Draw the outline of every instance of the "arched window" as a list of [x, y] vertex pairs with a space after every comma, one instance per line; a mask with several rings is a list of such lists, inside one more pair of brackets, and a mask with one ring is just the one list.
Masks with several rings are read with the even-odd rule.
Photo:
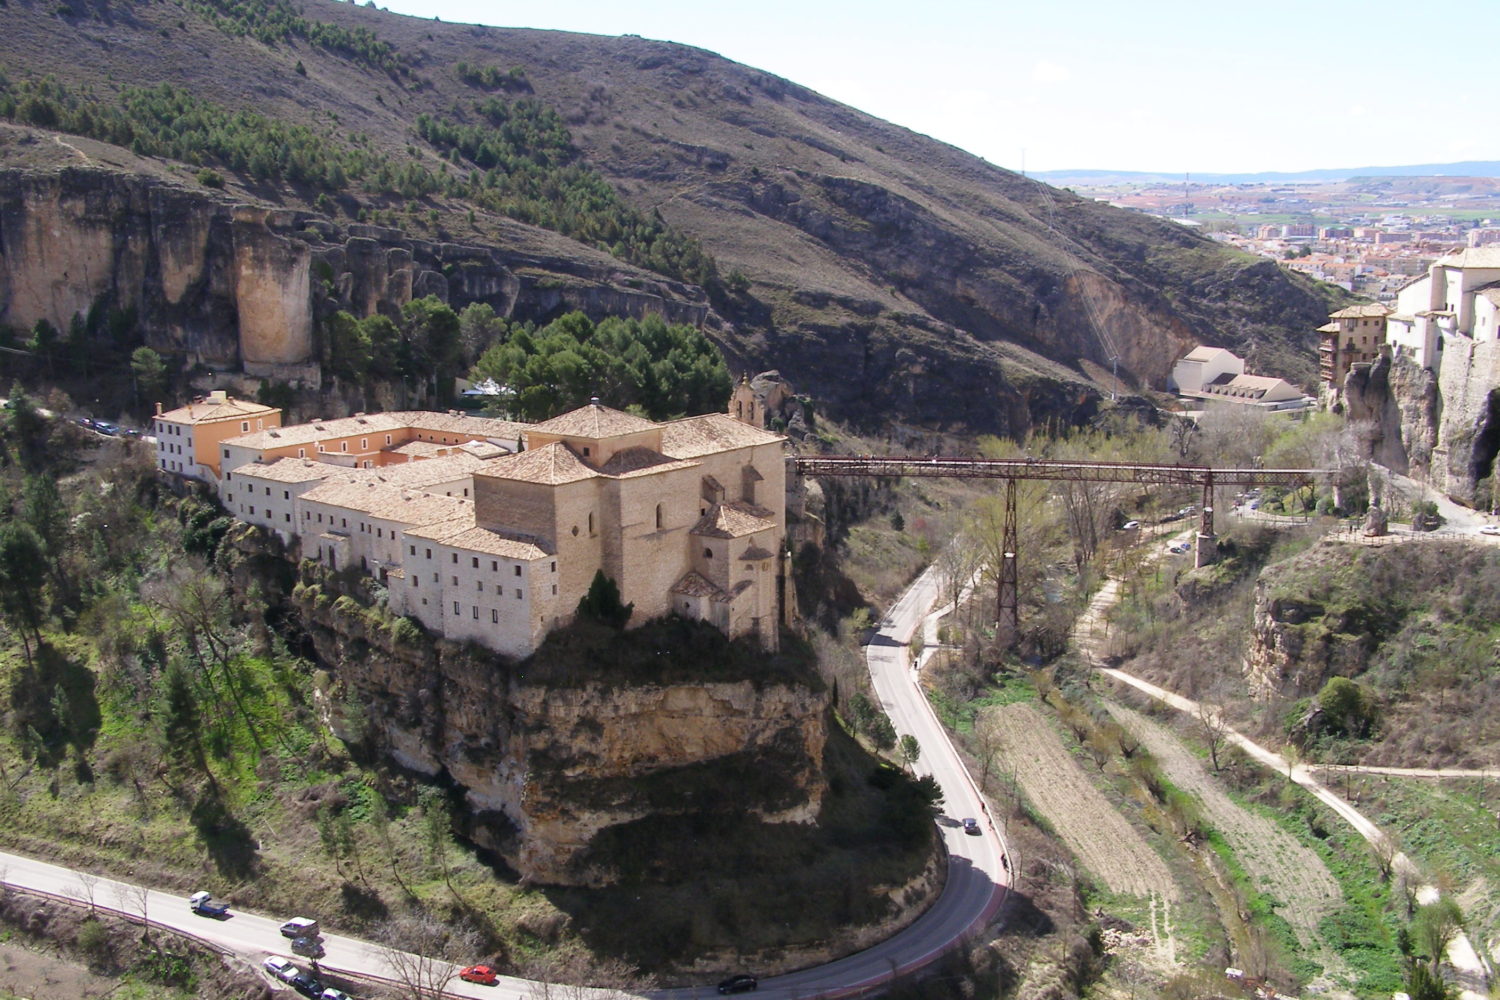
[[663, 505], [659, 502], [655, 508], [655, 527], [659, 530], [663, 528]]

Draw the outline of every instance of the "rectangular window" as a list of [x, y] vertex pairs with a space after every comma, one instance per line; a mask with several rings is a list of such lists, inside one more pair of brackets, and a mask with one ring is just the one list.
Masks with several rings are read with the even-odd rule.
[[451, 560], [453, 564], [458, 564], [458, 556], [456, 552], [452, 552], [451, 555]]
[[470, 568], [479, 568], [479, 560], [477, 556], [475, 557], [471, 557], [472, 567]]
[[283, 491], [283, 499], [287, 501], [290, 497], [289, 491]]
[[551, 564], [550, 571], [554, 573], [557, 571], [557, 564], [554, 560]]
[[298, 448], [298, 458], [306, 458], [306, 448]]
[[477, 591], [483, 593], [483, 581], [476, 581], [476, 587]]
[[411, 586], [416, 589], [419, 585], [419, 579], [415, 574], [411, 578]]
[[241, 432], [249, 432], [249, 421], [241, 421]]
[[435, 573], [433, 575], [433, 582], [436, 584], [440, 582], [439, 574]]
[[255, 516], [255, 507], [251, 505], [248, 509], [249, 516]]
[[388, 445], [392, 444], [392, 436], [388, 434], [385, 437], [385, 443]]
[[479, 616], [479, 610], [476, 606], [472, 606], [472, 616], [474, 620], [478, 620]]
[[361, 439], [360, 447], [362, 451], [368, 450], [368, 440], [364, 438]]
[[498, 572], [498, 565], [497, 561], [492, 560], [492, 572]]
[[553, 596], [556, 596], [558, 592], [558, 588], [556, 584], [553, 584], [551, 590]]
[[290, 513], [285, 513], [284, 518], [285, 522], [290, 523], [292, 519]]
[[518, 564], [514, 566], [514, 575], [518, 577], [522, 575], [522, 567]]
[[492, 623], [498, 623], [498, 609], [492, 609], [491, 616]]
[[453, 613], [457, 615], [461, 614], [460, 605], [456, 600], [453, 604]]
[[415, 556], [415, 545], [410, 545], [409, 548], [409, 552], [411, 556]]
[[522, 590], [518, 588], [515, 592], [516, 599], [522, 599], [523, 593], [522, 595]]

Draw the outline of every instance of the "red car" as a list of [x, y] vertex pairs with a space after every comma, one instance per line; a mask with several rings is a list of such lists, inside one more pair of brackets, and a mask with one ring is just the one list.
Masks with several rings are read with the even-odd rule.
[[498, 975], [492, 967], [480, 964], [462, 968], [459, 973], [459, 978], [465, 981], [485, 985], [496, 985], [498, 981]]

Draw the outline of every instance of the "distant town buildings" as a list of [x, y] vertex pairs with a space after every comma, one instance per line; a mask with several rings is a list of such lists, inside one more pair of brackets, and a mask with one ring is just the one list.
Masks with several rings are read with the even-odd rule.
[[731, 400], [729, 412], [658, 423], [594, 403], [540, 424], [528, 425], [453, 414], [414, 412], [372, 414], [282, 427], [279, 411], [245, 413], [234, 435], [205, 434], [204, 449], [173, 450], [191, 437], [169, 429], [199, 426], [206, 413], [241, 403], [219, 397], [158, 416], [159, 465], [163, 470], [212, 482], [232, 515], [276, 533], [299, 557], [368, 574], [386, 586], [390, 608], [453, 640], [471, 640], [510, 656], [525, 657], [555, 628], [569, 621], [598, 571], [615, 581], [638, 622], [673, 613], [709, 622], [732, 636], [753, 636], [767, 648], [776, 648], [784, 585], [785, 439], [760, 427], [764, 414], [743, 380]]

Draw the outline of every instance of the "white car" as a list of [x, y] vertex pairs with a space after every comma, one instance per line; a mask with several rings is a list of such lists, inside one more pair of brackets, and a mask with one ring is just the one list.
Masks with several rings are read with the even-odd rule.
[[299, 975], [300, 971], [290, 959], [280, 956], [271, 955], [263, 961], [263, 967], [276, 978], [284, 982], [290, 982]]
[[1126, 531], [1131, 531], [1139, 529], [1140, 525], [1140, 521], [1132, 520], [1124, 523], [1119, 530]]
[[1481, 534], [1493, 536], [1500, 536], [1500, 525], [1494, 524], [1485, 524], [1478, 529]]
[[340, 990], [332, 988], [325, 988], [320, 995], [320, 1000], [354, 1000], [350, 995]]

